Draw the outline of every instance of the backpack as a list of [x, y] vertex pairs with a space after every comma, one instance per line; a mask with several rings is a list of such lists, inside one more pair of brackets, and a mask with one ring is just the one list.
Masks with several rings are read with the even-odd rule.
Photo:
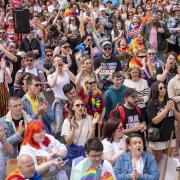
[[[125, 118], [126, 120], [126, 115], [124, 109], [124, 108], [121, 104], [117, 104], [115, 108], [110, 112], [110, 119], [117, 120], [119, 119], [117, 118], [115, 118], [114, 115], [115, 111], [119, 110], [117, 111], [119, 111], [121, 121], [124, 126]], [[141, 115], [141, 111], [139, 107], [136, 107], [136, 111], [138, 112], [138, 115]]]

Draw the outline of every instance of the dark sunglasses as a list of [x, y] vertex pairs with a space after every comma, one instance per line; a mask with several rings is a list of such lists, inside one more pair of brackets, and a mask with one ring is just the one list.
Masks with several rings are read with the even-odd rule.
[[152, 9], [148, 9], [145, 11], [150, 11], [148, 12], [152, 11]]
[[110, 51], [113, 49], [111, 48], [103, 48], [106, 52], [107, 50]]
[[42, 84], [32, 84], [36, 87], [42, 87]]
[[97, 83], [94, 81], [90, 82], [87, 83], [90, 85]]
[[62, 48], [66, 49], [71, 47], [69, 46], [63, 46]]
[[71, 19], [71, 21], [75, 21], [75, 19]]
[[148, 55], [155, 55], [155, 53], [148, 53]]
[[87, 41], [92, 41], [92, 39], [87, 39]]
[[84, 107], [84, 104], [77, 104], [74, 106], [79, 107]]
[[5, 32], [0, 32], [0, 34], [5, 34]]
[[137, 56], [140, 58], [146, 58], [148, 56]]
[[33, 62], [33, 59], [27, 59], [26, 62]]
[[54, 55], [50, 54], [45, 55], [48, 57], [52, 56], [51, 57]]
[[159, 86], [159, 90], [162, 90], [167, 88], [164, 86], [160, 87]]

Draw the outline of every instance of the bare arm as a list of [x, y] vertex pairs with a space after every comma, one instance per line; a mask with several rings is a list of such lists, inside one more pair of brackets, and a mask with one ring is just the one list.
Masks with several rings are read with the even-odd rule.
[[54, 87], [57, 81], [58, 75], [59, 73], [56, 69], [55, 73], [54, 73], [51, 75], [47, 76], [48, 83], [50, 87]]
[[73, 142], [75, 132], [75, 128], [72, 128], [71, 134], [70, 135], [66, 135], [64, 136], [65, 140], [65, 142], [69, 145], [71, 145]]
[[17, 57], [6, 49], [0, 44], [0, 49], [4, 54], [6, 56], [12, 61], [15, 62], [17, 62]]

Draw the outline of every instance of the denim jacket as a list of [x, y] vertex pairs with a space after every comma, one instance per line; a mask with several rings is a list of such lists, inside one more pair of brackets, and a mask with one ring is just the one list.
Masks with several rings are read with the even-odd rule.
[[[131, 180], [132, 164], [132, 160], [131, 162], [132, 157], [132, 153], [130, 151], [119, 156], [117, 160], [115, 165], [114, 170], [117, 180]], [[139, 176], [138, 180], [159, 180], [159, 175], [158, 166], [155, 159], [153, 155], [152, 155], [148, 153], [144, 152], [143, 151], [142, 156], [144, 163], [143, 174], [139, 175]]]
[[[16, 131], [15, 125], [13, 121], [12, 120], [11, 111], [9, 111], [6, 116], [0, 118], [0, 125], [2, 125], [5, 130], [6, 137], [6, 141], [11, 144], [12, 144], [14, 151], [15, 152], [11, 155], [9, 155], [7, 156], [11, 159], [17, 158], [18, 152], [18, 142], [19, 144], [22, 140], [22, 135], [21, 133]], [[33, 118], [29, 117], [25, 111], [22, 111], [22, 115], [25, 123], [25, 127], [28, 125], [26, 124], [32, 120], [32, 119]]]
[[[48, 134], [49, 134], [53, 133], [51, 131], [51, 124], [54, 120], [54, 114], [49, 104], [48, 105], [48, 109], [46, 114], [45, 112], [42, 116], [42, 120], [44, 125], [45, 125], [45, 129]], [[34, 113], [33, 115], [32, 108], [32, 106], [30, 102], [27, 98], [25, 94], [22, 99], [23, 101], [24, 107], [24, 111], [26, 111], [26, 113], [32, 117], [32, 119], [36, 120], [38, 119], [38, 115], [37, 117]], [[45, 100], [41, 97], [38, 97], [40, 103], [41, 102]]]

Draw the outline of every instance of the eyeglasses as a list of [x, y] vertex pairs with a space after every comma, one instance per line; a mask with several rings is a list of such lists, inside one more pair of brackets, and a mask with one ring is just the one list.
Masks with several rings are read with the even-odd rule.
[[107, 50], [110, 51], [113, 49], [111, 48], [103, 48], [106, 52]]
[[94, 154], [90, 155], [90, 153], [88, 156], [95, 159], [98, 158], [102, 158], [103, 157], [103, 153], [101, 152], [102, 153]]
[[42, 87], [42, 84], [32, 84], [36, 87]]
[[157, 53], [148, 53], [148, 55], [155, 55]]
[[27, 59], [26, 62], [33, 62], [33, 59]]
[[160, 87], [159, 86], [159, 90], [162, 90], [167, 88], [164, 86]]
[[63, 46], [62, 48], [66, 49], [71, 47], [69, 46]]
[[50, 54], [45, 55], [48, 57], [52, 56], [51, 57], [54, 55]]
[[91, 81], [93, 82], [88, 82], [89, 85], [92, 85], [96, 83], [95, 81]]
[[84, 107], [84, 104], [77, 104], [74, 106], [79, 107]]

